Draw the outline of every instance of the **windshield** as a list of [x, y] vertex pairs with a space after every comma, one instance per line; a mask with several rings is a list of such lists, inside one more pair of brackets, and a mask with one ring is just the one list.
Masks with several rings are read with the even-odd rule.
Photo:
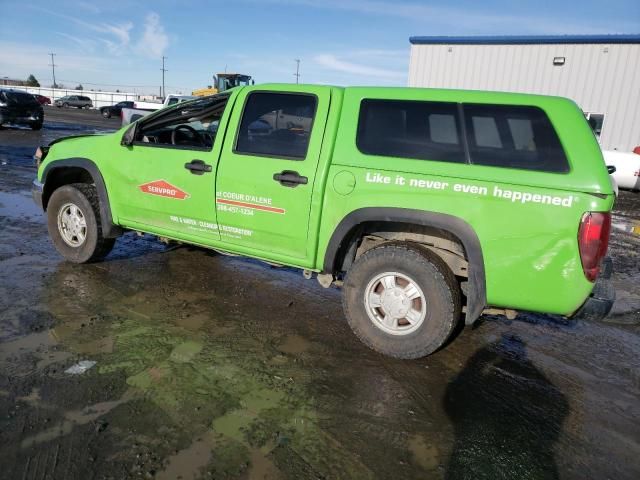
[[34, 96], [25, 92], [15, 91], [2, 91], [3, 95], [8, 103], [21, 104], [36, 104], [38, 103]]
[[176, 104], [171, 105], [164, 108], [145, 117], [143, 123], [145, 127], [160, 125], [167, 122], [170, 123], [179, 118], [187, 118], [191, 115], [195, 115], [199, 112], [201, 114], [205, 113], [208, 109], [219, 107], [220, 103], [226, 104], [230, 93], [222, 93], [215, 95], [202, 97]]
[[222, 92], [238, 86], [246, 86], [250, 85], [251, 80], [251, 76], [241, 75], [235, 76], [219, 76], [217, 84], [218, 90]]

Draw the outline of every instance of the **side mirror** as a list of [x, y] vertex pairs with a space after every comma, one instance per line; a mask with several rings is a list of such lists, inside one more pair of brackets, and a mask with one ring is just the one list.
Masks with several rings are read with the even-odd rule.
[[610, 175], [616, 172], [616, 167], [612, 165], [608, 165], [607, 168], [607, 170]]
[[129, 146], [133, 145], [135, 139], [136, 129], [137, 124], [133, 123], [125, 132], [122, 137], [121, 141], [121, 145], [125, 146]]

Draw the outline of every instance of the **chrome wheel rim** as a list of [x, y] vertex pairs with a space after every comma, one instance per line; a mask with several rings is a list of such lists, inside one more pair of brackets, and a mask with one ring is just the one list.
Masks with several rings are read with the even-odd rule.
[[58, 229], [63, 240], [71, 247], [78, 247], [82, 245], [86, 239], [87, 230], [86, 219], [84, 214], [78, 206], [72, 203], [67, 203], [60, 208], [57, 219]]
[[394, 335], [407, 335], [417, 330], [422, 324], [426, 316], [427, 307], [424, 293], [415, 281], [408, 276], [397, 272], [385, 272], [374, 277], [368, 284], [365, 290], [364, 302], [367, 313], [374, 325], [387, 333]]

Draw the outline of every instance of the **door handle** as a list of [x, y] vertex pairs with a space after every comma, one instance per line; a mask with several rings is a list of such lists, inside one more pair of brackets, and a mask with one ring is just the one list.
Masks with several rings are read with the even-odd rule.
[[192, 174], [201, 175], [208, 172], [212, 172], [212, 166], [205, 163], [204, 161], [195, 159], [188, 163], [185, 163], [184, 167], [189, 170], [190, 170]]
[[274, 174], [273, 177], [274, 180], [279, 182], [282, 186], [289, 187], [293, 188], [300, 184], [305, 185], [308, 183], [308, 178], [304, 176], [301, 176], [298, 172], [294, 171], [285, 170], [281, 172]]

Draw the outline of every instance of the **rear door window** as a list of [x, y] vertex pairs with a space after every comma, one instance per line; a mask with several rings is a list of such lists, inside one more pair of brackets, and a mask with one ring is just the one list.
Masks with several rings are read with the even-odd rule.
[[464, 163], [466, 159], [462, 137], [457, 104], [444, 102], [432, 102], [366, 99], [361, 102], [356, 144], [361, 153], [371, 155], [418, 159], [460, 163]]
[[537, 107], [521, 106], [464, 104], [464, 113], [471, 164], [561, 173], [570, 171], [566, 156], [556, 132], [544, 111]]

